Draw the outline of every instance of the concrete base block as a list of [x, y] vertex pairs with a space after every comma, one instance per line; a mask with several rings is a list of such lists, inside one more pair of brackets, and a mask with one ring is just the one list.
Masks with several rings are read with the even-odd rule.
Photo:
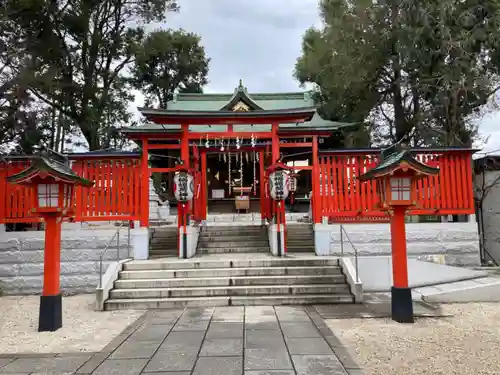
[[321, 256], [327, 256], [331, 255], [330, 245], [331, 239], [331, 233], [335, 231], [334, 227], [340, 229], [340, 225], [316, 224], [314, 226], [314, 237], [315, 251], [316, 255]]
[[131, 242], [133, 258], [137, 260], [145, 260], [149, 258], [149, 232], [148, 228], [142, 227], [135, 229], [131, 230]]

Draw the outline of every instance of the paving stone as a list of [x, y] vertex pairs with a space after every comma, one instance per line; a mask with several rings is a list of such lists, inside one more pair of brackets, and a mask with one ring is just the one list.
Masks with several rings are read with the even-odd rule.
[[198, 350], [201, 346], [205, 333], [201, 332], [188, 331], [186, 332], [171, 332], [167, 337], [160, 347], [158, 351], [181, 351]]
[[157, 352], [151, 359], [144, 371], [146, 372], [173, 371], [191, 371], [193, 368], [197, 358], [198, 351], [177, 351], [173, 352]]
[[279, 350], [257, 349], [245, 349], [245, 370], [249, 370], [276, 369], [293, 369], [289, 354], [286, 350]]
[[309, 322], [310, 320], [308, 315], [302, 307], [278, 306], [276, 306], [275, 309], [277, 317], [280, 322]]
[[298, 375], [345, 375], [348, 373], [343, 369], [342, 365], [336, 356], [332, 355], [292, 355], [292, 360]]
[[159, 318], [176, 320], [183, 314], [184, 310], [163, 310], [159, 309], [161, 310], [156, 310], [148, 311], [146, 318], [146, 319], [153, 318]]
[[366, 373], [361, 369], [347, 369], [347, 371], [348, 375], [366, 375]]
[[203, 331], [207, 330], [208, 326], [209, 326], [210, 320], [200, 320], [198, 321], [178, 321], [173, 328], [172, 331]]
[[295, 371], [291, 370], [246, 370], [243, 375], [296, 375]]
[[244, 322], [244, 306], [231, 306], [229, 307], [216, 307], [213, 314], [212, 318], [212, 322]]
[[190, 371], [186, 371], [172, 372], [168, 371], [170, 372], [143, 372], [142, 375], [190, 375], [191, 373]]
[[193, 375], [243, 375], [243, 359], [240, 355], [240, 357], [207, 357], [199, 358], [197, 362], [194, 370]]
[[76, 374], [91, 374], [109, 355], [109, 353], [99, 353], [94, 355], [82, 366], [76, 371]]
[[282, 335], [281, 331], [262, 331], [257, 330], [253, 331], [247, 331], [245, 338], [245, 349], [258, 349], [275, 350], [279, 350], [286, 349], [285, 342]]
[[207, 338], [203, 343], [202, 350], [201, 348], [200, 356], [242, 356], [243, 354], [243, 339], [211, 339]]
[[157, 350], [160, 344], [158, 341], [152, 342], [143, 341], [139, 342], [133, 341], [126, 341], [109, 357], [112, 359], [123, 359], [146, 358], [151, 358], [156, 350]]
[[128, 338], [128, 340], [133, 341], [147, 341], [151, 342], [156, 341], [161, 342], [167, 336], [171, 329], [172, 325], [148, 325], [141, 327]]
[[286, 341], [289, 352], [293, 355], [297, 354], [306, 355], [310, 354], [323, 355], [330, 355], [334, 354], [329, 346], [326, 341], [322, 338], [287, 338]]
[[245, 322], [245, 329], [248, 330], [280, 330], [279, 322], [276, 320], [273, 321], [263, 322]]
[[244, 326], [243, 323], [224, 323], [212, 322], [209, 327], [206, 338], [243, 338], [243, 331]]
[[125, 374], [130, 375], [136, 375], [140, 374], [146, 364], [148, 360], [146, 359], [122, 359], [118, 360], [110, 359], [106, 359], [91, 375], [121, 375]]
[[353, 358], [347, 349], [348, 348], [342, 347], [337, 347], [334, 349], [335, 353], [335, 354], [346, 369], [358, 369], [360, 368], [356, 361]]
[[193, 321], [210, 320], [214, 312], [215, 308], [188, 308], [190, 309], [186, 309], [180, 318], [179, 321], [184, 322]]
[[15, 359], [13, 358], [0, 358], [0, 369], [5, 365], [13, 361]]
[[331, 334], [329, 335], [325, 335], [324, 338], [328, 343], [331, 347], [335, 348], [339, 348], [344, 347], [344, 345], [337, 336]]
[[30, 373], [37, 372], [49, 374], [55, 374], [59, 375], [62, 373], [74, 372], [86, 362], [91, 357], [78, 356], [74, 357], [62, 357], [40, 358], [18, 358], [2, 367], [0, 371], [8, 373], [10, 372], [25, 373]]
[[321, 337], [319, 332], [312, 322], [299, 322], [297, 323], [281, 323], [282, 330], [285, 337], [293, 338], [312, 337]]

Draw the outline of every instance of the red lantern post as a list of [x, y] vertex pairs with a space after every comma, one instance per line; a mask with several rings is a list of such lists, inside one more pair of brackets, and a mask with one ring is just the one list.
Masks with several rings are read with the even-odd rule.
[[[286, 256], [286, 226], [285, 205], [285, 201], [289, 194], [288, 173], [293, 169], [280, 161], [277, 162], [268, 167], [267, 171], [269, 174], [269, 193], [275, 204], [275, 223], [277, 226], [277, 256]], [[284, 242], [282, 247], [282, 240], [281, 229], [282, 225], [284, 234], [283, 239]]]
[[421, 163], [413, 157], [408, 149], [404, 145], [396, 144], [382, 151], [379, 164], [374, 168], [358, 178], [362, 181], [376, 180], [376, 184], [380, 207], [391, 215], [391, 235], [393, 283], [391, 291], [392, 319], [401, 323], [414, 323], [412, 297], [408, 282], [407, 250], [405, 224], [405, 216], [407, 209], [417, 204], [417, 182], [419, 178], [437, 174], [439, 170]]
[[194, 198], [194, 179], [193, 174], [194, 170], [186, 167], [182, 163], [174, 168], [175, 175], [174, 176], [174, 194], [178, 202], [178, 248], [179, 258], [184, 259], [188, 259], [187, 244], [187, 228], [189, 224], [189, 202]]
[[33, 190], [31, 212], [41, 216], [45, 224], [45, 240], [43, 289], [40, 301], [39, 320], [39, 331], [54, 331], [62, 327], [62, 300], [60, 290], [60, 259], [61, 237], [61, 223], [64, 217], [73, 216], [74, 198], [74, 187], [78, 185], [91, 186], [93, 183], [78, 176], [72, 171], [66, 158], [54, 152], [51, 158], [47, 153], [33, 157], [31, 166], [17, 174], [8, 178], [8, 182], [24, 186]]

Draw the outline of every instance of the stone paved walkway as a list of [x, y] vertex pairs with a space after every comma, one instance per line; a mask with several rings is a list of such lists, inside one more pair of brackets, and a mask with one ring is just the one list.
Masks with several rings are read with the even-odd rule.
[[12, 374], [52, 374], [62, 375], [77, 374], [108, 375], [139, 374], [162, 375], [363, 375], [362, 371], [313, 307], [260, 307], [247, 307], [196, 308], [183, 310], [150, 310], [99, 353], [64, 354], [39, 356], [22, 355], [16, 356], [0, 356], [0, 375]]

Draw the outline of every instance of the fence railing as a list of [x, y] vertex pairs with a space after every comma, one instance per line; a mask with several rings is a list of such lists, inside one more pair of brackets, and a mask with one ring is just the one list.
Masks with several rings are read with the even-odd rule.
[[[99, 261], [99, 288], [102, 288], [103, 283], [103, 263], [104, 257], [108, 250], [113, 247], [114, 242], [116, 238], [116, 262], [120, 262], [120, 232], [123, 227], [125, 222], [121, 222], [103, 250], [100, 254]], [[130, 241], [131, 237], [130, 226], [130, 222], [129, 222], [127, 233], [127, 257], [130, 257], [130, 252], [131, 246]]]
[[[91, 187], [76, 187], [75, 192], [74, 221], [138, 220], [140, 215], [140, 195], [142, 187], [140, 178], [141, 172], [139, 158], [130, 158], [88, 159], [80, 159], [72, 161], [72, 169], [79, 175], [96, 183]], [[23, 170], [29, 165], [27, 160], [15, 160], [8, 163], [0, 163], [0, 223], [39, 222], [40, 218], [31, 214], [29, 204], [33, 190], [7, 183], [6, 178]]]
[[[370, 221], [376, 221], [375, 217], [385, 217], [386, 213], [378, 209], [379, 202], [375, 182], [361, 182], [357, 178], [378, 164], [378, 154], [361, 154], [331, 153], [320, 157], [319, 163], [320, 183], [320, 211], [322, 217], [327, 217], [333, 221], [341, 221], [341, 217], [365, 217]], [[427, 153], [422, 152], [415, 155], [418, 160], [428, 165], [439, 168], [439, 175], [421, 179], [417, 183], [417, 193], [418, 199], [416, 207], [408, 213], [414, 215], [431, 215], [474, 214], [474, 204], [472, 178], [472, 164], [471, 153], [445, 151], [441, 153], [434, 151]]]
[[340, 235], [341, 253], [341, 257], [345, 257], [344, 248], [344, 238], [346, 238], [349, 243], [354, 251], [355, 268], [356, 278], [356, 282], [359, 283], [359, 272], [358, 255], [358, 251], [357, 249], [351, 240], [343, 225], [340, 225]]

